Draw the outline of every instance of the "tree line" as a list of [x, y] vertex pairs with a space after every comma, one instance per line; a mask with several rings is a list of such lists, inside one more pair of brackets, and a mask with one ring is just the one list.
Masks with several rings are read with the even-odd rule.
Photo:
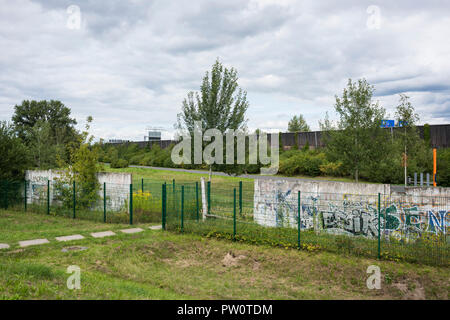
[[[280, 143], [280, 174], [291, 176], [327, 176], [350, 177], [357, 181], [364, 181], [401, 184], [404, 180], [404, 165], [406, 160], [408, 176], [418, 172], [432, 172], [432, 152], [427, 134], [422, 140], [416, 127], [419, 117], [407, 95], [400, 94], [394, 118], [404, 126], [394, 135], [381, 127], [381, 120], [387, 117], [386, 111], [373, 97], [375, 88], [363, 78], [353, 82], [350, 78], [341, 95], [335, 95], [334, 110], [338, 117], [333, 122], [327, 114], [319, 124], [324, 134], [325, 148], [312, 149], [307, 145], [299, 151], [296, 143], [292, 150], [285, 150]], [[262, 163], [249, 164], [247, 147], [246, 164], [187, 164], [175, 165], [171, 159], [172, 147], [162, 150], [155, 144], [150, 150], [133, 145], [114, 146], [101, 142], [93, 143], [86, 130], [81, 132], [75, 129], [77, 122], [71, 115], [71, 110], [60, 101], [25, 101], [14, 107], [14, 114], [10, 122], [0, 122], [0, 179], [23, 179], [25, 169], [36, 168], [42, 169], [65, 168], [72, 172], [65, 180], [83, 179], [93, 181], [93, 175], [100, 169], [98, 162], [109, 162], [112, 167], [125, 167], [130, 164], [167, 167], [198, 168], [221, 171], [231, 174], [259, 173]], [[249, 107], [246, 91], [239, 87], [237, 72], [234, 68], [227, 68], [217, 59], [210, 72], [205, 72], [199, 92], [189, 92], [182, 105], [175, 127], [178, 131], [193, 135], [194, 123], [200, 120], [203, 132], [214, 127], [224, 133], [230, 130], [241, 130], [248, 133], [246, 113]], [[450, 186], [450, 149], [438, 149], [438, 183], [442, 186]], [[289, 121], [288, 128], [291, 133], [311, 130], [300, 112]], [[87, 120], [87, 130], [92, 119]]]

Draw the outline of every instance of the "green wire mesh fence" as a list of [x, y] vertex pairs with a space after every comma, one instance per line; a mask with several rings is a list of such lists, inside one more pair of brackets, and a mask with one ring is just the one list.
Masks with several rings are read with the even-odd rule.
[[447, 229], [449, 222], [449, 209], [450, 199], [434, 197], [400, 197], [381, 195], [360, 195], [329, 193], [317, 193], [300, 192], [294, 193], [277, 191], [270, 194], [257, 197], [241, 191], [241, 185], [231, 190], [210, 185], [206, 188], [208, 205], [205, 213], [200, 215], [200, 219], [182, 219], [181, 208], [176, 203], [181, 203], [181, 197], [173, 196], [167, 190], [167, 206], [173, 209], [166, 211], [166, 229], [195, 233], [207, 236], [289, 248], [294, 247], [310, 251], [323, 250], [344, 254], [350, 254], [372, 258], [379, 258], [396, 261], [406, 261], [437, 265], [449, 265], [449, 243]]
[[406, 261], [447, 266], [449, 262], [449, 246], [448, 227], [450, 220], [450, 198], [432, 196], [357, 195], [333, 193], [285, 192], [278, 190], [266, 194], [262, 193], [255, 194], [251, 183], [220, 184], [195, 182], [157, 181], [139, 179], [130, 185], [106, 183], [101, 184], [63, 183], [56, 181], [0, 181], [0, 208], [33, 212], [50, 215], [56, 215], [74, 219], [85, 219], [110, 223], [162, 223], [163, 229], [184, 232], [190, 232], [206, 236], [288, 248], [298, 248], [310, 251], [325, 250], [342, 254], [351, 254], [373, 258]]

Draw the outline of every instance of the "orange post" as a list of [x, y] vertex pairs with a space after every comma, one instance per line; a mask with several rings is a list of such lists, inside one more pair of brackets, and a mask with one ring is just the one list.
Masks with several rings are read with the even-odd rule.
[[436, 181], [437, 165], [437, 151], [435, 147], [433, 150], [433, 186], [436, 187], [437, 185]]

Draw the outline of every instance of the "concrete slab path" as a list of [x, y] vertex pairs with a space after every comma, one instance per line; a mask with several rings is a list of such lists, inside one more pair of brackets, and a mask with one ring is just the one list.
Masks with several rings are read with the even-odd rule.
[[55, 239], [58, 241], [68, 241], [79, 240], [84, 239], [84, 236], [77, 234], [76, 235], [72, 235], [66, 236], [56, 237]]
[[48, 243], [50, 242], [46, 239], [32, 239], [34, 240], [19, 241], [20, 248], [21, 247], [26, 247], [34, 245], [39, 245]]

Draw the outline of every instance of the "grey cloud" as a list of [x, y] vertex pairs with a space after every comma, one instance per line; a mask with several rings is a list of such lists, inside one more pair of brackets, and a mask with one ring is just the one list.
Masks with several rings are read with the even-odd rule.
[[[240, 81], [250, 99], [249, 128], [286, 129], [289, 117], [302, 112], [313, 129], [317, 129], [317, 121], [323, 119], [325, 111], [333, 112], [334, 94], [340, 95], [349, 78], [365, 78], [376, 87], [375, 97], [391, 113], [398, 102], [398, 93], [407, 92], [425, 122], [450, 121], [450, 63], [448, 59], [450, 52], [450, 20], [446, 17], [450, 4], [445, 1], [378, 1], [382, 18], [381, 29], [369, 30], [366, 25], [368, 15], [366, 9], [374, 1], [297, 1], [291, 0], [203, 1], [88, 1], [52, 0], [7, 2], [0, 0], [0, 46], [7, 49], [0, 52], [0, 90], [0, 120], [10, 119], [14, 105], [25, 99], [59, 99], [72, 108], [74, 115], [81, 121], [91, 113], [96, 121], [93, 129], [98, 137], [135, 139], [142, 138], [145, 126], [157, 124], [171, 129], [186, 93], [199, 88], [203, 76], [218, 56], [226, 66], [233, 66], [238, 70]], [[80, 6], [85, 24], [81, 30], [68, 30], [65, 26], [67, 17], [66, 8], [73, 4]]]

